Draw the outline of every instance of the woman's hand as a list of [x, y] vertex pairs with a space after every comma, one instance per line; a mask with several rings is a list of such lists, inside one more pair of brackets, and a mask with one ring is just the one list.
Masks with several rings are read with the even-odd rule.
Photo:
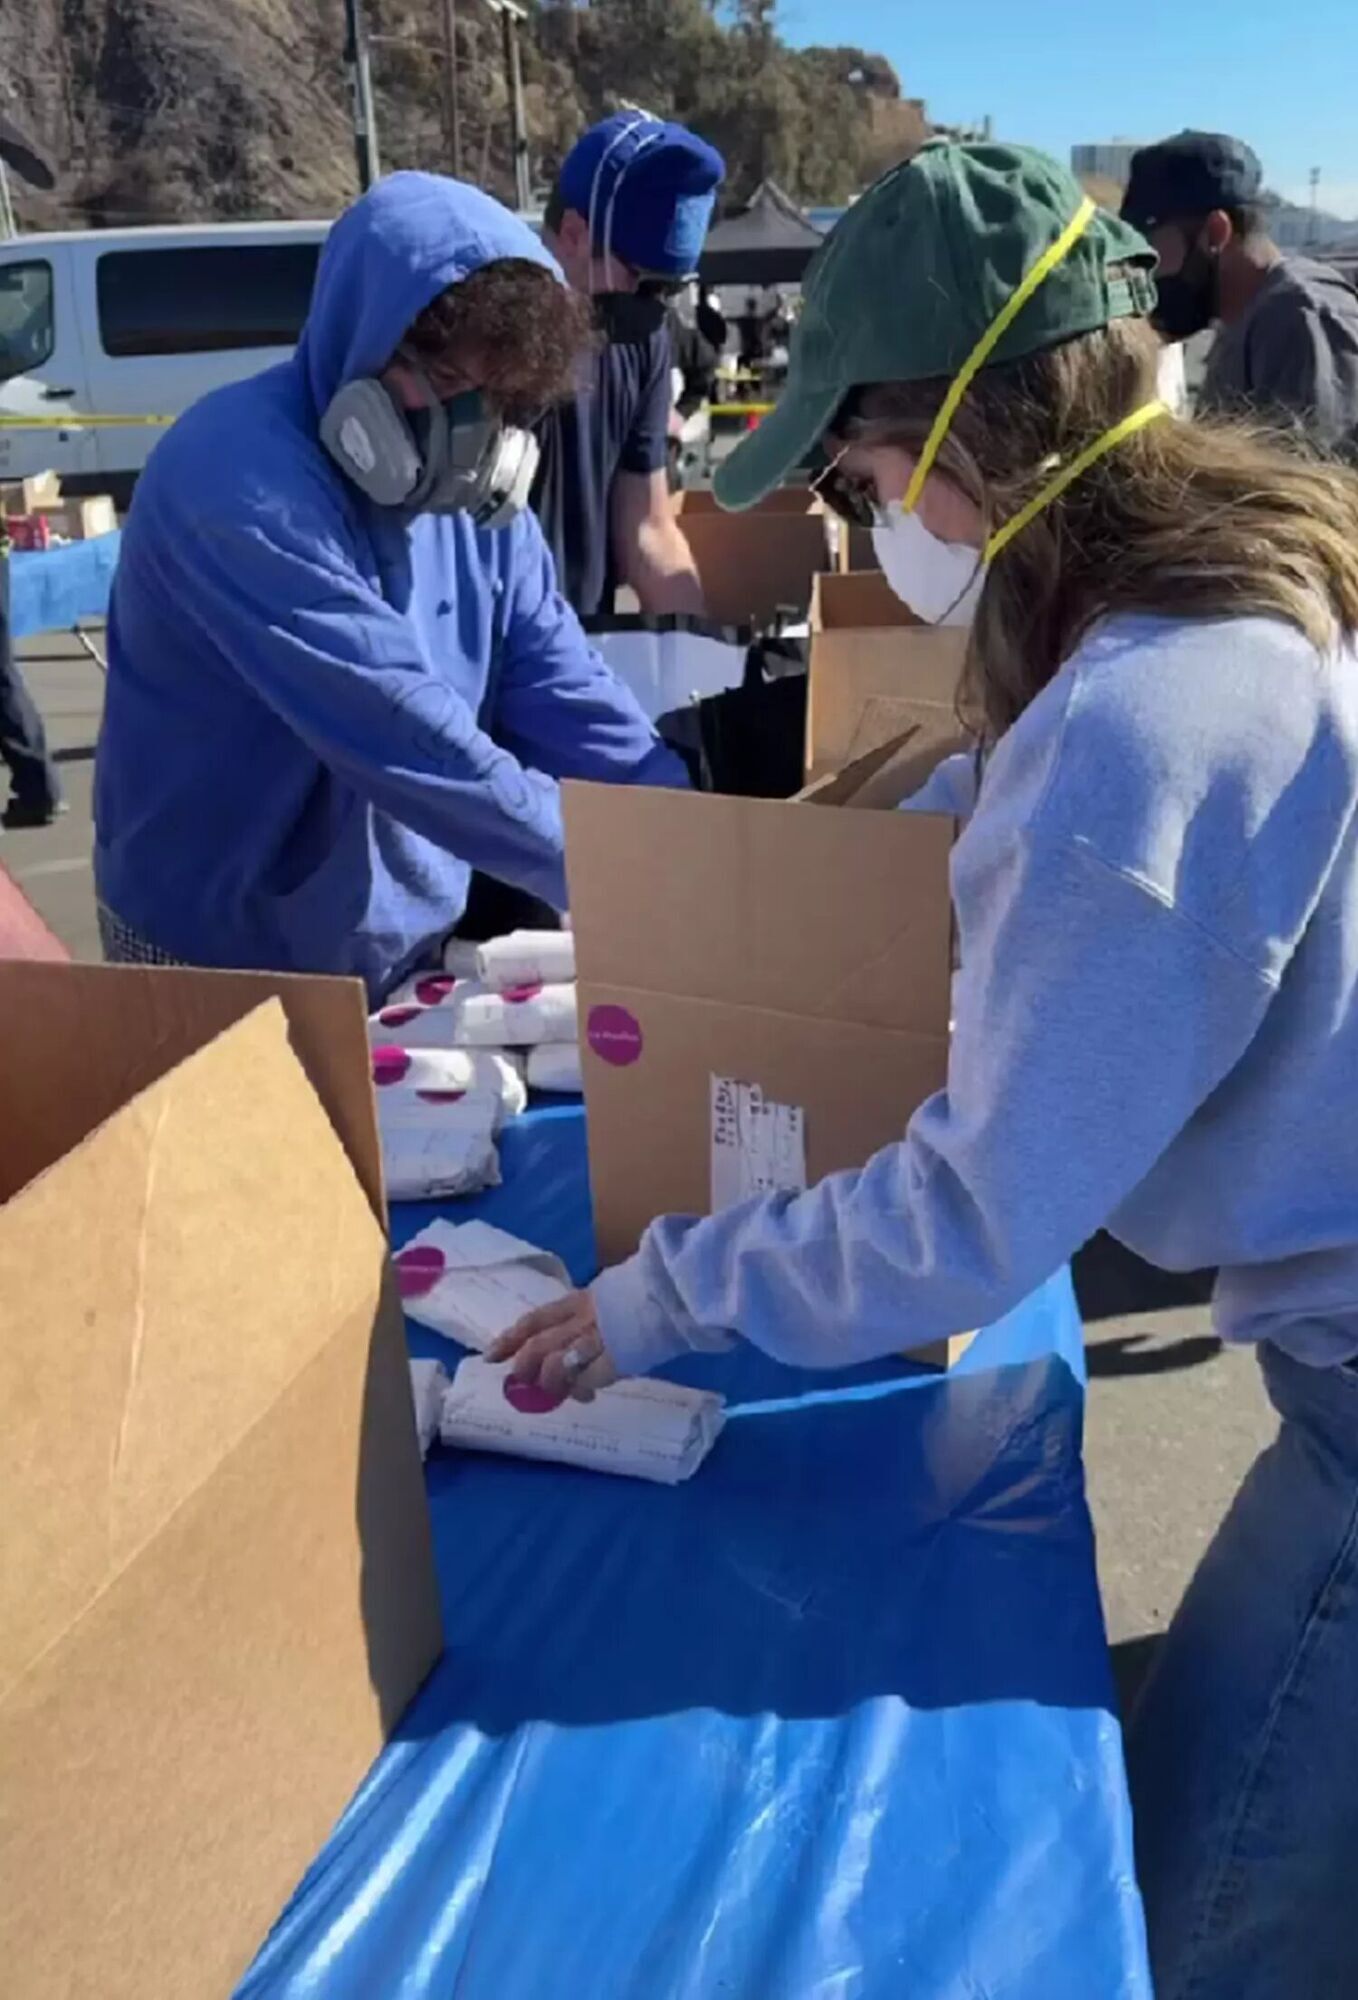
[[558, 1401], [570, 1396], [584, 1403], [592, 1401], [595, 1394], [618, 1379], [618, 1372], [604, 1346], [597, 1324], [592, 1298], [588, 1291], [577, 1291], [560, 1300], [530, 1312], [489, 1347], [486, 1358], [495, 1363], [513, 1359], [512, 1378], [536, 1384]]

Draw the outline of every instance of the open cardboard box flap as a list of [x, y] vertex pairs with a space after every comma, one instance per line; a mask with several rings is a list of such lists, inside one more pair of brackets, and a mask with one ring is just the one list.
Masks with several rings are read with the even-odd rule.
[[[922, 625], [895, 595], [880, 571], [817, 575], [813, 586], [810, 621], [806, 770], [813, 779], [841, 769], [881, 737], [881, 728], [894, 735], [904, 724], [889, 720], [891, 705], [925, 705], [949, 710], [954, 735], [959, 734], [955, 700], [966, 648], [967, 633], [956, 629]], [[866, 730], [866, 719], [873, 711], [889, 719]]]
[[0, 1587], [0, 1944], [8, 1984], [25, 1995], [98, 1993], [102, 2000], [224, 2000], [441, 1647], [441, 1624], [400, 1317], [387, 1259], [361, 993], [352, 983], [182, 971], [0, 963], [0, 1049], [23, 1058], [0, 1062], [0, 1497], [7, 1554]]

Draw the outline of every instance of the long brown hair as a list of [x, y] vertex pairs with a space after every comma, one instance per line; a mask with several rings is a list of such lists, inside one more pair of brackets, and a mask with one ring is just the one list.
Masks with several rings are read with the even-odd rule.
[[[1286, 619], [1323, 650], [1358, 631], [1358, 475], [1237, 422], [1164, 418], [1115, 447], [1019, 532], [992, 564], [978, 610], [961, 691], [964, 717], [987, 741], [1000, 736], [1051, 678], [1095, 622], [1113, 612], [1162, 613], [1186, 618], [1260, 615]], [[981, 507], [989, 533], [1031, 499], [1054, 470], [1154, 395], [1158, 342], [1144, 320], [1126, 319], [1020, 361], [984, 369], [968, 388], [935, 463]], [[948, 385], [936, 381], [877, 385], [854, 392], [832, 426], [839, 441], [897, 445], [918, 455]]]

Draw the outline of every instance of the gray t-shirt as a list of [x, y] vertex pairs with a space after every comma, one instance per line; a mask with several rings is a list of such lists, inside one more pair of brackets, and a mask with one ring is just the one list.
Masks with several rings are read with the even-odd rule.
[[1286, 256], [1272, 269], [1248, 311], [1238, 320], [1220, 328], [1209, 357], [1199, 405], [1205, 410], [1251, 411], [1267, 419], [1281, 417], [1303, 428], [1313, 442], [1358, 455], [1358, 295], [1337, 270], [1310, 259]]

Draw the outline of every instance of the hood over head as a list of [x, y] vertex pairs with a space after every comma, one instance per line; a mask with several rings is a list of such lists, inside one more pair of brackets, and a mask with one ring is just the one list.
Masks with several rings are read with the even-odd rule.
[[450, 178], [406, 170], [381, 181], [347, 209], [332, 228], [319, 261], [315, 288], [294, 359], [306, 379], [318, 416], [344, 382], [382, 372], [414, 319], [439, 293], [491, 262], [513, 259], [531, 262], [561, 276], [554, 259], [524, 222], [481, 190]]

